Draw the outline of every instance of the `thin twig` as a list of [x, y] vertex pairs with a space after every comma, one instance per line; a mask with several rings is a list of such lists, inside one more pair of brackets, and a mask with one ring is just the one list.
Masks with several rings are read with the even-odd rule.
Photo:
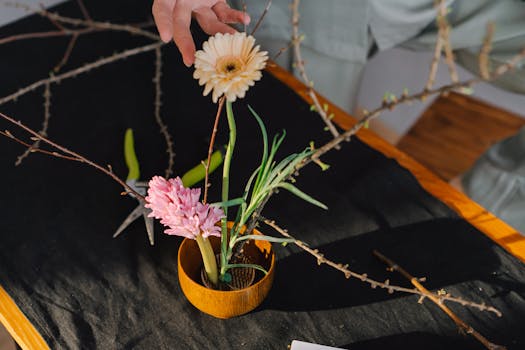
[[42, 16], [50, 18], [62, 23], [72, 24], [78, 26], [83, 26], [105, 30], [120, 31], [127, 32], [131, 34], [143, 36], [147, 38], [151, 39], [155, 41], [160, 41], [160, 36], [149, 31], [147, 31], [135, 26], [127, 24], [118, 24], [107, 22], [90, 21], [77, 19], [63, 16], [51, 12], [45, 11], [39, 11]]
[[36, 9], [30, 6], [23, 4], [8, 2], [4, 4], [9, 7], [19, 8], [29, 12], [35, 12], [51, 21], [55, 21], [62, 24], [62, 23], [91, 28], [95, 28], [101, 30], [123, 31], [132, 34], [143, 36], [156, 41], [160, 41], [160, 36], [154, 33], [144, 30], [137, 26], [126, 24], [118, 24], [107, 22], [101, 22], [90, 20], [85, 20], [63, 16], [56, 13], [50, 12], [45, 9]]
[[168, 165], [165, 171], [165, 179], [169, 178], [173, 173], [174, 159], [175, 157], [174, 146], [171, 134], [169, 132], [167, 126], [162, 119], [160, 111], [162, 102], [161, 99], [162, 90], [161, 87], [162, 65], [162, 52], [160, 46], [155, 49], [155, 73], [153, 81], [155, 85], [154, 112], [154, 116], [157, 123], [160, 129], [160, 132], [163, 136], [166, 144], [166, 152], [168, 155]]
[[29, 33], [17, 34], [0, 39], [0, 45], [22, 40], [36, 39], [43, 38], [55, 37], [66, 36], [77, 36], [97, 31], [101, 29], [93, 28], [84, 28], [82, 29], [66, 29], [57, 31], [35, 32]]
[[86, 21], [92, 21], [92, 19], [83, 1], [84, 0], [77, 0], [77, 3]]
[[[63, 25], [59, 23], [55, 20], [51, 18], [48, 18], [48, 19], [51, 23], [54, 26], [58, 29], [62, 31], [66, 31], [66, 29]], [[41, 3], [40, 2], [39, 6], [42, 11], [46, 11], [46, 10], [45, 6]]]
[[448, 22], [447, 17], [448, 8], [446, 4], [445, 0], [440, 0], [435, 4], [438, 8], [437, 25], [438, 23], [438, 37], [440, 37], [444, 47], [445, 55], [445, 60], [448, 66], [451, 80], [454, 83], [458, 82], [459, 80], [455, 64], [454, 57], [450, 41], [450, 34], [451, 28]]
[[1, 45], [20, 40], [40, 38], [45, 38], [72, 35], [73, 32], [70, 31], [68, 32], [61, 30], [56, 31], [37, 32], [18, 34], [14, 35], [3, 38], [0, 39], [0, 45]]
[[80, 160], [74, 157], [67, 156], [56, 152], [53, 152], [34, 147], [34, 144], [30, 144], [26, 142], [21, 140], [13, 135], [12, 133], [7, 130], [3, 131], [0, 130], [0, 135], [2, 135], [26, 147], [31, 150], [29, 151], [32, 153], [40, 153], [51, 156], [72, 161], [80, 161]]
[[67, 62], [68, 61], [75, 44], [78, 38], [78, 34], [76, 33], [74, 34], [73, 34], [70, 40], [63, 56], [61, 60], [55, 67], [53, 70], [55, 73], [59, 71]]
[[[347, 264], [336, 263], [328, 259], [317, 249], [313, 249], [308, 246], [308, 244], [294, 238], [287, 230], [282, 228], [275, 223], [275, 221], [261, 217], [260, 219], [266, 224], [274, 229], [283, 236], [289, 238], [294, 239], [294, 244], [316, 258], [318, 265], [325, 264], [343, 273], [347, 279], [354, 277], [370, 285], [371, 289], [380, 288], [385, 289], [391, 294], [395, 292], [400, 292], [419, 295], [424, 298], [429, 296], [415, 288], [407, 288], [390, 284], [388, 279], [382, 282], [370, 279], [366, 273], [360, 274], [349, 269]], [[458, 303], [464, 306], [467, 306], [475, 308], [481, 311], [491, 312], [500, 317], [502, 316], [501, 312], [494, 307], [468, 301], [461, 298], [444, 295], [435, 294], [428, 292], [438, 300]]]
[[[62, 146], [54, 142], [23, 124], [21, 121], [18, 121], [0, 112], [0, 117], [12, 124], [24, 130], [33, 136], [33, 139], [40, 140], [63, 153], [72, 157], [77, 161], [87, 164], [109, 176], [127, 190], [127, 192], [134, 194], [138, 198], [143, 201], [146, 198], [137, 192], [122, 180], [114, 174], [110, 166], [107, 168], [103, 167], [81, 155]], [[51, 152], [50, 155], [59, 157], [55, 152]], [[7, 136], [12, 139], [14, 138], [7, 133]], [[35, 151], [41, 152], [43, 150], [35, 149]], [[6, 132], [1, 134], [6, 136]], [[60, 157], [66, 159], [65, 157]]]
[[443, 300], [439, 298], [439, 294], [437, 295], [431, 292], [423, 286], [419, 279], [413, 276], [395, 262], [376, 250], [372, 252], [377, 258], [389, 266], [389, 271], [396, 271], [411, 282], [423, 295], [434, 303], [452, 319], [460, 330], [472, 336], [487, 348], [492, 350], [499, 349], [501, 350], [506, 349], [504, 346], [498, 345], [491, 342], [465, 322], [443, 303]]
[[489, 79], [483, 79], [487, 81], [492, 81], [512, 70], [525, 58], [525, 49], [524, 47], [520, 53], [516, 55], [507, 62], [497, 67], [494, 72], [490, 75]]
[[316, 110], [326, 125], [328, 129], [335, 138], [340, 134], [328, 115], [326, 110], [321, 105], [317, 96], [312, 86], [314, 84], [307, 75], [300, 47], [302, 40], [299, 35], [299, 6], [300, 0], [293, 0], [291, 7], [292, 9], [292, 38], [291, 42], [293, 43], [295, 59], [295, 64], [303, 81], [308, 87], [307, 92], [314, 104]]
[[44, 79], [35, 82], [25, 87], [20, 89], [16, 92], [0, 99], [0, 105], [1, 105], [14, 100], [48, 83], [52, 84], [57, 83], [70, 78], [75, 77], [96, 68], [139, 54], [154, 50], [164, 45], [162, 42], [156, 42], [151, 44], [123, 51], [123, 52], [115, 54], [111, 56], [100, 59], [59, 75], [54, 75]]
[[257, 31], [262, 23], [270, 8], [272, 4], [272, 0], [268, 0], [265, 8], [263, 12], [259, 18], [250, 35], [254, 35]]
[[479, 57], [479, 68], [480, 74], [483, 79], [490, 79], [489, 55], [491, 51], [492, 47], [492, 41], [494, 33], [494, 23], [490, 22], [487, 26], [486, 34], [484, 38], [482, 46], [480, 50]]
[[[247, 13], [247, 6], [245, 1], [243, 0], [242, 3], [242, 8], [243, 16], [245, 17]], [[247, 25], [244, 20], [243, 27], [243, 32], [246, 33], [247, 33]]]
[[427, 80], [425, 87], [426, 90], [430, 90], [432, 87], [434, 83], [437, 72], [438, 67], [443, 45], [442, 37], [438, 34], [436, 38], [436, 43], [434, 49], [434, 54], [431, 62], [429, 76]]
[[218, 128], [219, 119], [222, 112], [225, 100], [224, 96], [219, 99], [218, 106], [213, 127], [211, 136], [208, 150], [207, 161], [205, 165], [205, 183], [204, 188], [203, 203], [207, 203], [208, 190], [209, 186], [209, 171], [213, 149]]
[[[49, 126], [49, 122], [51, 115], [50, 111], [51, 101], [51, 96], [50, 85], [49, 83], [45, 85], [45, 87], [43, 95], [44, 99], [44, 118], [41, 129], [38, 133], [43, 136], [47, 136], [47, 131]], [[37, 140], [25, 150], [25, 152], [18, 157], [15, 163], [15, 167], [21, 165], [22, 161], [32, 153], [39, 147], [41, 140]]]

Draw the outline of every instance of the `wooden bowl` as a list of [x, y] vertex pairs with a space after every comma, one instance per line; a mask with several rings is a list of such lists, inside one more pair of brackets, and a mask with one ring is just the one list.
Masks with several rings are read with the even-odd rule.
[[[241, 290], [227, 291], [208, 289], [201, 282], [201, 271], [203, 264], [201, 255], [196, 241], [189, 239], [184, 239], [178, 251], [178, 270], [179, 282], [182, 290], [189, 302], [201, 311], [217, 318], [226, 319], [246, 314], [260, 305], [269, 293], [274, 277], [275, 258], [269, 242], [265, 241], [251, 241], [244, 246], [245, 255], [251, 258], [252, 263], [260, 265], [265, 268], [268, 274], [264, 275], [252, 285]], [[220, 239], [216, 237], [209, 237], [210, 241], [215, 252], [220, 252]], [[253, 230], [255, 234], [260, 234], [257, 230]]]

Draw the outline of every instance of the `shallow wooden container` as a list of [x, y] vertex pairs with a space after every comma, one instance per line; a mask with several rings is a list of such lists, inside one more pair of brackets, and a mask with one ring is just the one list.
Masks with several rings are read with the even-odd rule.
[[[260, 265], [266, 269], [269, 273], [256, 280], [254, 284], [244, 289], [232, 291], [224, 291], [209, 289], [202, 285], [200, 275], [203, 262], [196, 240], [184, 239], [179, 249], [178, 256], [178, 275], [181, 288], [189, 302], [201, 311], [217, 318], [226, 319], [242, 315], [251, 311], [261, 304], [268, 294], [271, 288], [274, 279], [275, 259], [270, 242], [264, 241], [250, 241], [244, 248], [245, 255], [250, 257], [252, 263]], [[220, 239], [216, 237], [210, 237], [210, 241], [216, 254], [220, 251]], [[254, 233], [259, 234], [255, 229]]]

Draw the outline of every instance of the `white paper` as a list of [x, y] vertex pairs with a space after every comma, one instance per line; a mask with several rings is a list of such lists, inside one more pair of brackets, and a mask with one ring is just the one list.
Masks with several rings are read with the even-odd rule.
[[343, 349], [316, 344], [304, 342], [303, 341], [293, 340], [291, 346], [290, 350], [341, 350]]

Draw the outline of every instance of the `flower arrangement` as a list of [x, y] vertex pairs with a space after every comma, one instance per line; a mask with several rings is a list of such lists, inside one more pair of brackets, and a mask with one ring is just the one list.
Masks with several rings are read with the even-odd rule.
[[[150, 180], [146, 207], [152, 210], [150, 216], [160, 220], [166, 227], [165, 234], [176, 235], [196, 240], [200, 250], [207, 275], [213, 286], [231, 282], [232, 278], [230, 270], [237, 268], [252, 268], [267, 273], [262, 266], [238, 261], [244, 243], [249, 240], [264, 240], [283, 243], [293, 242], [293, 239], [251, 234], [255, 224], [254, 216], [258, 214], [274, 190], [284, 189], [313, 204], [326, 209], [326, 206], [303, 192], [288, 181], [295, 170], [296, 165], [312, 154], [313, 150], [308, 148], [301, 152], [289, 155], [279, 162], [275, 160], [276, 153], [285, 137], [285, 133], [275, 136], [270, 147], [264, 122], [251, 107], [250, 110], [261, 130], [263, 142], [263, 152], [261, 162], [253, 172], [246, 185], [244, 193], [240, 198], [229, 199], [229, 189], [230, 167], [236, 139], [236, 127], [232, 103], [239, 98], [243, 98], [249, 87], [262, 77], [261, 70], [266, 67], [267, 53], [259, 50], [254, 38], [243, 33], [227, 34], [218, 33], [203, 44], [203, 50], [197, 52], [194, 76], [204, 88], [204, 96], [212, 92], [212, 100], [216, 103], [222, 98], [226, 99], [226, 111], [229, 129], [229, 138], [223, 165], [221, 202], [212, 205], [200, 201], [200, 189], [185, 188], [180, 178], [168, 179], [156, 176]], [[221, 237], [219, 267], [209, 240], [210, 236]], [[229, 231], [227, 226], [228, 216], [228, 207], [237, 206], [237, 214]]]
[[[305, 165], [314, 162], [326, 168], [319, 158], [329, 151], [348, 141], [362, 128], [384, 111], [395, 108], [401, 104], [423, 100], [429, 96], [454, 91], [468, 92], [472, 85], [481, 81], [492, 81], [509, 72], [525, 58], [525, 48], [507, 62], [489, 71], [488, 59], [494, 27], [488, 27], [479, 58], [482, 79], [459, 80], [451, 73], [452, 83], [433, 88], [435, 74], [441, 51], [449, 45], [449, 26], [446, 21], [447, 6], [445, 0], [437, 1], [439, 34], [428, 81], [424, 90], [410, 94], [405, 89], [401, 95], [386, 94], [381, 105], [371, 111], [363, 110], [363, 117], [355, 125], [340, 134], [331, 122], [332, 114], [319, 102], [306, 73], [300, 50], [303, 35], [299, 35], [299, 0], [292, 0], [292, 35], [291, 42], [296, 60], [295, 64], [307, 87], [307, 93], [313, 102], [312, 109], [320, 115], [334, 138], [317, 149], [309, 147], [278, 162], [274, 157], [286, 135], [276, 135], [270, 145], [262, 119], [250, 108], [251, 113], [260, 126], [263, 142], [261, 163], [253, 172], [246, 184], [244, 193], [239, 198], [229, 199], [229, 172], [237, 134], [232, 102], [244, 97], [248, 89], [262, 77], [261, 70], [265, 67], [268, 57], [267, 53], [260, 51], [253, 38], [242, 33], [217, 35], [209, 39], [196, 55], [194, 76], [204, 88], [204, 95], [212, 94], [212, 101], [218, 104], [217, 121], [225, 101], [229, 130], [229, 139], [224, 160], [221, 203], [206, 203], [208, 184], [206, 179], [202, 201], [200, 189], [189, 189], [197, 176], [193, 170], [181, 178], [168, 179], [173, 171], [173, 143], [161, 116], [160, 110], [161, 100], [162, 48], [164, 44], [157, 35], [137, 25], [119, 25], [94, 21], [84, 12], [85, 20], [72, 19], [42, 9], [39, 14], [54, 23], [62, 23], [58, 31], [49, 33], [54, 36], [73, 36], [63, 58], [49, 78], [40, 80], [0, 99], [0, 105], [10, 102], [40, 87], [44, 87], [44, 122], [41, 131], [37, 132], [19, 121], [0, 112], [0, 118], [14, 127], [27, 132], [31, 137], [27, 142], [5, 129], [0, 134], [26, 147], [25, 151], [17, 160], [17, 164], [32, 153], [39, 153], [89, 165], [108, 176], [125, 188], [125, 193], [139, 200], [140, 204], [117, 230], [116, 237], [133, 220], [141, 215], [151, 215], [145, 226], [152, 245], [153, 241], [152, 218], [157, 218], [166, 228], [166, 234], [183, 236], [198, 245], [207, 275], [214, 288], [220, 288], [232, 278], [231, 270], [249, 267], [266, 272], [264, 266], [242, 262], [237, 259], [243, 252], [243, 246], [247, 241], [291, 242], [314, 257], [319, 265], [325, 264], [339, 271], [347, 278], [356, 278], [374, 288], [381, 288], [389, 292], [401, 292], [420, 295], [419, 303], [426, 299], [435, 303], [455, 322], [459, 329], [471, 335], [488, 348], [497, 348], [459, 318], [445, 305], [445, 301], [457, 303], [501, 316], [500, 311], [491, 306], [468, 301], [440, 291], [431, 293], [416, 279], [394, 262], [378, 252], [373, 254], [388, 265], [390, 270], [399, 272], [414, 284], [414, 289], [392, 285], [388, 280], [381, 282], [350, 269], [348, 265], [331, 261], [316, 249], [293, 237], [273, 221], [261, 217], [260, 213], [270, 196], [279, 189], [285, 189], [321, 208], [327, 208], [292, 185], [292, 176]], [[106, 65], [145, 52], [155, 52], [155, 73], [153, 81], [155, 85], [154, 116], [166, 143], [169, 157], [165, 178], [155, 177], [151, 179], [147, 198], [138, 180], [138, 170], [132, 171], [134, 160], [130, 161], [128, 181], [124, 181], [113, 173], [111, 166], [102, 166], [75, 152], [50, 140], [46, 135], [50, 114], [51, 86], [76, 76]], [[123, 51], [59, 74], [68, 59], [77, 37], [95, 30], [100, 31], [121, 31], [153, 40], [146, 45]], [[284, 238], [251, 234], [258, 220], [279, 232]], [[206, 176], [222, 161], [220, 154], [214, 162], [212, 154], [215, 126], [205, 168]], [[38, 32], [2, 38], [1, 43], [46, 37]], [[221, 238], [218, 262], [209, 241], [214, 237]], [[452, 51], [444, 49], [445, 58], [451, 72], [455, 71]], [[227, 224], [230, 207], [237, 207], [236, 218]], [[221, 303], [232, 303], [225, 296]], [[74, 22], [80, 27], [66, 28]], [[49, 146], [53, 151], [48, 151], [43, 146]], [[261, 22], [266, 11], [256, 26]]]

